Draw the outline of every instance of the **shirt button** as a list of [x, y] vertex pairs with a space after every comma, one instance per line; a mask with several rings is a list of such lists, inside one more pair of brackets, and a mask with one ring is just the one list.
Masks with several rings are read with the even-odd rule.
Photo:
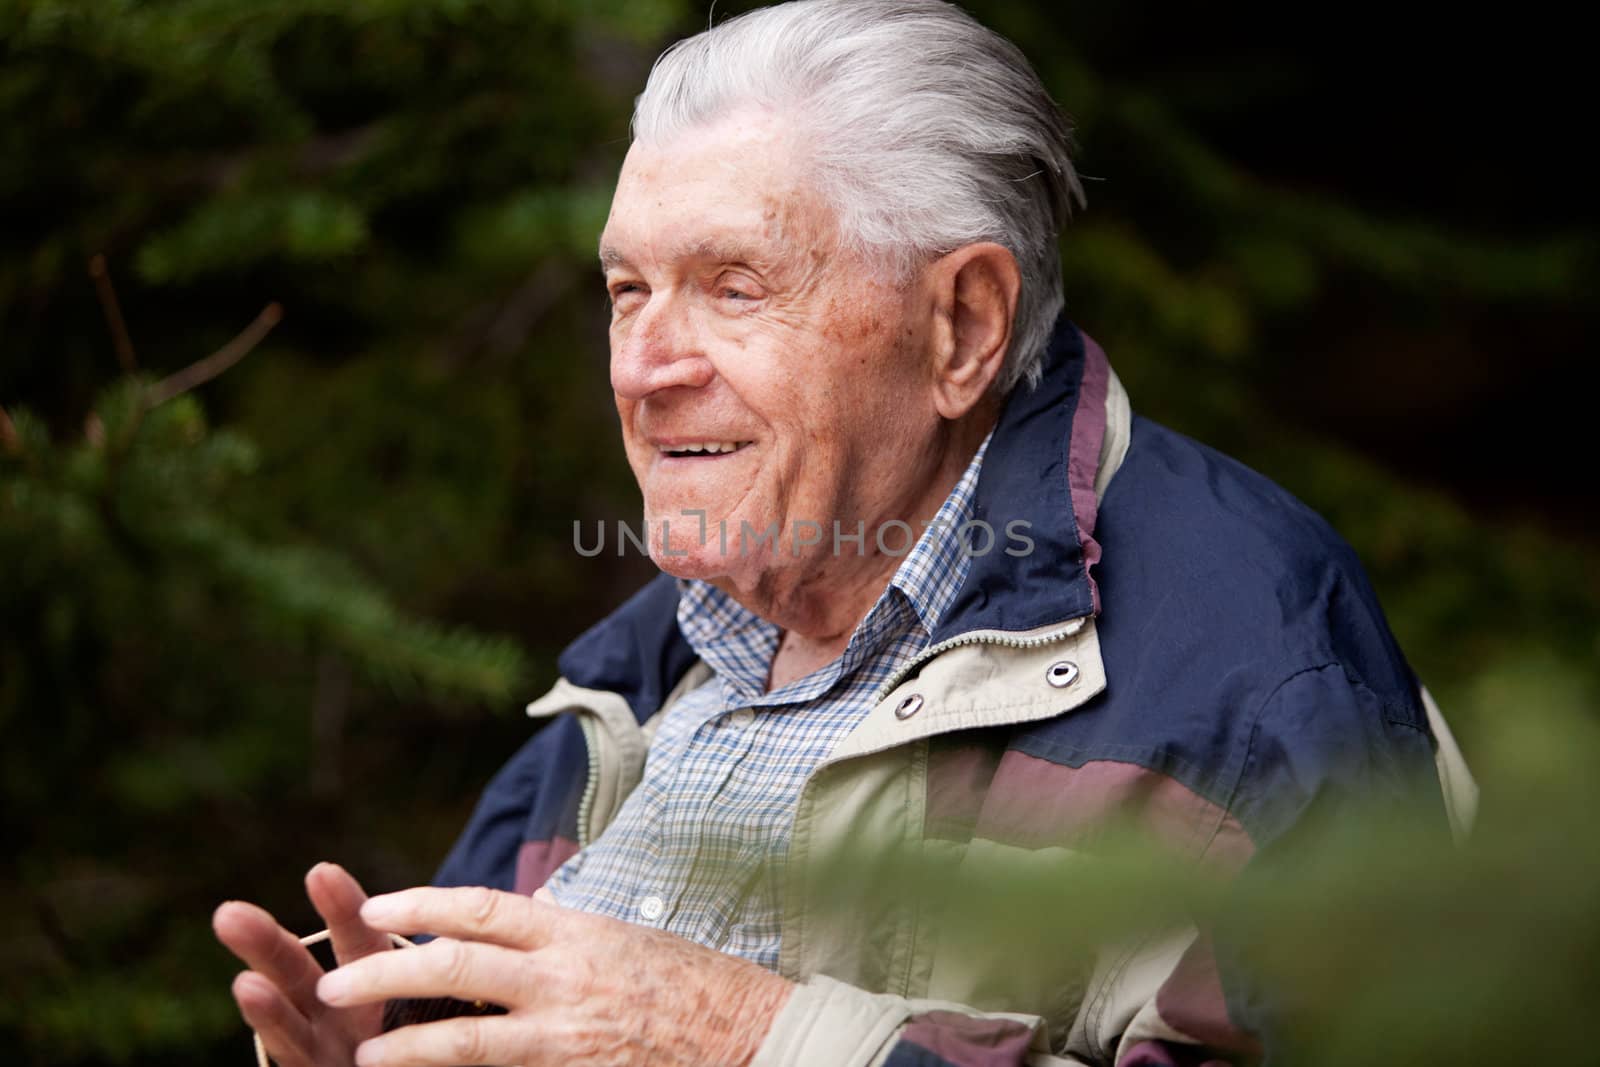
[[638, 905], [638, 910], [641, 917], [651, 923], [657, 922], [663, 915], [665, 911], [665, 903], [661, 897], [655, 895], [651, 895], [642, 899]]
[[755, 717], [753, 711], [749, 709], [741, 709], [732, 713], [729, 717], [729, 721], [730, 725], [736, 728], [742, 729], [748, 726], [753, 722]]

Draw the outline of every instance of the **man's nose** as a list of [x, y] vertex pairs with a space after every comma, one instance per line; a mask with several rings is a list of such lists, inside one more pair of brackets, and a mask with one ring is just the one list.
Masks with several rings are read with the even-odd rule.
[[678, 387], [699, 387], [710, 382], [715, 372], [703, 344], [703, 334], [694, 321], [692, 311], [682, 298], [670, 292], [656, 292], [632, 317], [631, 321], [612, 329], [610, 373], [614, 392], [625, 399], [638, 400], [663, 389]]

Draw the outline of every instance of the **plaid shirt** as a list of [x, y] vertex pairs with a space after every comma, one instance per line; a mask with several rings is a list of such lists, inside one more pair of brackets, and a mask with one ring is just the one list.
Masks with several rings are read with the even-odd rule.
[[[842, 655], [827, 666], [769, 693], [765, 684], [783, 632], [706, 582], [682, 582], [677, 621], [685, 638], [714, 673], [708, 681], [673, 704], [660, 718], [641, 779], [603, 835], [554, 873], [546, 884], [561, 905], [654, 926], [775, 970], [780, 948], [781, 875], [801, 789], [811, 773], [872, 708], [877, 689], [928, 646], [929, 636], [966, 577], [970, 563], [959, 528], [970, 516], [986, 439], [942, 507], [899, 566], [880, 598], [855, 629]], [[884, 531], [883, 543], [894, 548], [896, 531]]]

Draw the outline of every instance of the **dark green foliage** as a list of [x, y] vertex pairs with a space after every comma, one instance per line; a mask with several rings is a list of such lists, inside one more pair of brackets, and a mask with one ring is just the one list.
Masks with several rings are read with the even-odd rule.
[[43, 938], [19, 939], [9, 955], [5, 1021], [31, 1042], [75, 1058], [90, 1052], [126, 1056], [141, 1048], [182, 1047], [230, 1025], [214, 966], [184, 974], [213, 955], [204, 938], [205, 895], [230, 863], [246, 860], [261, 799], [304, 791], [308, 758], [313, 791], [338, 781], [337, 742], [350, 673], [395, 695], [421, 692], [441, 702], [464, 697], [505, 706], [526, 686], [524, 655], [512, 642], [411, 619], [348, 559], [308, 542], [262, 540], [235, 516], [257, 461], [256, 449], [238, 433], [210, 431], [191, 394], [150, 406], [151, 386], [136, 377], [110, 387], [90, 414], [86, 438], [58, 444], [26, 409], [13, 412], [10, 438], [0, 450], [0, 627], [0, 721], [12, 743], [0, 750], [0, 828], [21, 880], [4, 893], [9, 923], [37, 924]]
[[[705, 6], [680, 0], [0, 0], [0, 592], [0, 846], [0, 1041], [16, 1063], [220, 1063], [250, 1055], [225, 991], [234, 966], [208, 936], [209, 910], [226, 896], [255, 898], [309, 929], [298, 874], [318, 858], [341, 859], [377, 890], [425, 880], [490, 772], [529, 732], [515, 708], [551, 681], [555, 651], [650, 573], [638, 559], [576, 557], [572, 521], [632, 517], [637, 507], [611, 408], [594, 244], [626, 144], [628, 108], [662, 42], [705, 24]], [[978, 15], [1022, 44], [1077, 124], [1091, 202], [1063, 243], [1070, 313], [1106, 346], [1138, 409], [1239, 455], [1324, 512], [1367, 561], [1403, 645], [1446, 709], [1491, 791], [1484, 852], [1458, 866], [1439, 860], [1437, 885], [1378, 851], [1370, 899], [1332, 873], [1324, 892], [1365, 903], [1320, 926], [1284, 918], [1284, 938], [1330, 940], [1318, 995], [1371, 1023], [1349, 1027], [1345, 1061], [1375, 1058], [1362, 1035], [1401, 1027], [1378, 994], [1452, 975], [1455, 1000], [1417, 1003], [1407, 1049], [1461, 1051], [1440, 1035], [1529, 962], [1559, 916], [1576, 946], [1517, 995], [1598, 989], [1578, 950], [1593, 944], [1595, 863], [1586, 848], [1600, 641], [1600, 573], [1587, 508], [1558, 467], [1582, 407], [1566, 376], [1593, 327], [1594, 238], [1579, 225], [1588, 197], [1553, 168], [1515, 185], [1532, 122], [1505, 163], [1475, 133], [1473, 109], [1416, 104], [1417, 87], [1374, 69], [1361, 19], [1309, 41], [1233, 24], [1166, 26], [1177, 10], [974, 0]], [[1360, 914], [1425, 915], [1431, 904], [1484, 934], [1481, 968], [1462, 958], [1460, 924], [1423, 922], [1393, 983], [1353, 986], [1345, 963], [1393, 929], [1362, 927]], [[152, 407], [150, 386], [216, 350], [273, 300], [285, 317], [238, 366]], [[124, 369], [86, 266], [99, 253], [108, 262], [138, 365]], [[1459, 65], [1416, 75], [1468, 86], [1492, 66], [1456, 46]], [[1541, 1015], [1502, 1011], [1511, 1043]], [[1539, 867], [1538, 893], [1515, 891]]]

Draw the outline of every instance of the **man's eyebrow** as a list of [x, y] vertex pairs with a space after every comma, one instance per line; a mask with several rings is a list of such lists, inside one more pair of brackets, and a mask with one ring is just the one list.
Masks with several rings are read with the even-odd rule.
[[[713, 237], [693, 241], [684, 242], [668, 250], [667, 258], [671, 260], [713, 260], [719, 262], [756, 264], [762, 260], [757, 251], [744, 243]], [[606, 270], [631, 266], [627, 256], [619, 249], [612, 245], [602, 244], [599, 249], [600, 266]]]
[[746, 244], [721, 238], [709, 237], [675, 250], [681, 258], [690, 258], [728, 263], [751, 263], [759, 258], [755, 250]]

